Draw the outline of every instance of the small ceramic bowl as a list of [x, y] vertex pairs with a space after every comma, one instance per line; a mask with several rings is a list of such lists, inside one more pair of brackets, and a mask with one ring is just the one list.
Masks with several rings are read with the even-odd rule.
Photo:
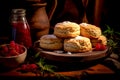
[[[21, 64], [25, 61], [27, 54], [27, 48], [25, 46], [19, 45], [23, 47], [20, 49], [23, 49], [23, 53], [19, 54], [15, 56], [7, 56], [9, 57], [5, 56], [0, 56], [0, 67], [4, 67], [7, 68], [5, 67], [10, 68], [14, 68]], [[3, 44], [6, 45], [10, 45], [8, 44]]]

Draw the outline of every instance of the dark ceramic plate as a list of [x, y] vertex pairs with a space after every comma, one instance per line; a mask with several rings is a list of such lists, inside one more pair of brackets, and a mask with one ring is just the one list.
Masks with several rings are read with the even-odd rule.
[[92, 51], [81, 53], [75, 53], [60, 51], [53, 51], [45, 50], [41, 49], [40, 53], [41, 51], [40, 56], [45, 58], [49, 60], [57, 61], [66, 62], [77, 62], [75, 61], [79, 62], [90, 61], [102, 58], [106, 56], [107, 56], [108, 52], [107, 54], [108, 49], [108, 48], [102, 51]]

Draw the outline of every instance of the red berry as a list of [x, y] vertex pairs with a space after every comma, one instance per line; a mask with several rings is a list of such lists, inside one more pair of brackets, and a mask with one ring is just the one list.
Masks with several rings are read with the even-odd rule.
[[102, 44], [101, 45], [100, 51], [101, 50], [105, 50], [106, 48], [106, 46]]
[[20, 53], [20, 48], [18, 44], [16, 44], [15, 47], [16, 52]]
[[105, 50], [106, 49], [106, 45], [105, 45], [98, 43], [97, 43], [95, 47], [95, 50], [100, 51]]
[[37, 69], [37, 65], [35, 64], [31, 64], [29, 65], [31, 69]]
[[24, 52], [25, 51], [23, 47], [24, 46], [19, 45], [19, 52], [20, 54]]
[[20, 69], [20, 70], [25, 71], [27, 70], [27, 65], [25, 64], [23, 64]]
[[21, 70], [26, 72], [30, 72], [34, 71], [38, 68], [36, 64], [23, 64], [20, 69]]
[[19, 54], [18, 51], [17, 53], [15, 49], [10, 49], [8, 54], [12, 56], [15, 56]]
[[10, 47], [15, 48], [16, 43], [14, 42], [16, 41], [10, 41]]
[[100, 42], [99, 44], [98, 42], [95, 46], [95, 50], [98, 50], [96, 51], [100, 50], [101, 46]]

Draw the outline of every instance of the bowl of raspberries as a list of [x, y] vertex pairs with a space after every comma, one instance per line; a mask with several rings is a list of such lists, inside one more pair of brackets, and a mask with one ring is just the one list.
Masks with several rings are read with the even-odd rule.
[[0, 47], [0, 67], [15, 68], [16, 67], [25, 61], [27, 54], [27, 48], [25, 46], [18, 44], [14, 41], [11, 41], [7, 44], [1, 44]]

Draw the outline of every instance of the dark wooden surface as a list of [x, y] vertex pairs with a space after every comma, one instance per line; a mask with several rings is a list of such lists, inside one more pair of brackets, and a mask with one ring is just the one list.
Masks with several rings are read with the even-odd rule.
[[56, 71], [55, 72], [59, 74], [63, 75], [71, 79], [67, 79], [59, 78], [61, 79], [55, 78], [57, 77], [52, 74], [47, 74], [47, 73], [43, 76], [44, 75], [36, 74], [31, 72], [23, 73], [17, 70], [21, 69], [20, 68], [18, 65], [18, 67], [13, 69], [7, 70], [7, 68], [0, 68], [0, 80], [6, 79], [9, 80], [7, 79], [16, 80], [36, 80], [34, 79], [39, 80], [87, 80], [85, 79], [90, 80], [115, 80], [113, 79], [120, 76], [116, 76], [116, 72], [112, 69], [111, 70], [111, 66], [106, 66], [106, 63], [103, 64], [105, 58], [101, 58], [103, 59], [100, 59], [88, 62], [63, 62], [55, 61], [47, 60], [46, 58], [45, 62], [49, 64], [54, 65], [58, 68], [54, 70]]
[[[84, 77], [84, 79], [91, 75], [92, 77], [93, 75], [98, 76], [99, 74], [99, 77], [103, 77], [106, 76], [107, 77], [111, 75], [113, 76], [115, 73], [114, 71], [104, 65], [100, 64], [96, 64], [94, 65], [89, 67], [77, 69], [74, 69], [74, 66], [73, 69], [69, 69], [69, 70], [66, 69], [62, 71], [63, 70], [59, 71], [57, 71], [55, 72], [65, 76], [72, 78], [82, 79], [80, 78], [83, 77]], [[31, 72], [25, 73], [18, 72], [17, 70], [19, 70], [19, 66], [18, 68], [13, 69], [9, 71], [1, 72], [0, 73], [0, 78], [5, 79], [6, 78], [13, 79], [13, 80], [17, 78], [17, 79], [21, 79], [32, 78], [33, 79], [38, 78], [42, 78], [44, 77], [39, 74], [37, 74], [37, 75]], [[44, 79], [49, 78], [49, 79], [53, 79], [56, 77], [54, 76], [51, 74], [52, 75], [45, 74]]]

